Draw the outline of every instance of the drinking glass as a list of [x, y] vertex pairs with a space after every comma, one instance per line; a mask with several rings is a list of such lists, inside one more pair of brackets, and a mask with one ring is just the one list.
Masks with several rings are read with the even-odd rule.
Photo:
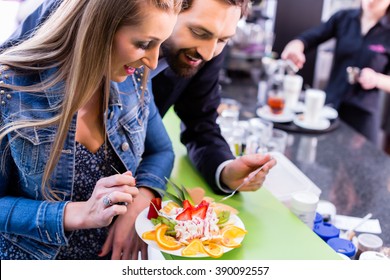
[[356, 84], [360, 75], [361, 69], [357, 67], [352, 67], [350, 66], [346, 68], [347, 76], [349, 84], [354, 85], [352, 84]]
[[232, 137], [228, 140], [231, 150], [236, 157], [243, 155], [245, 150], [246, 138], [246, 132], [245, 128], [241, 127], [240, 127], [236, 125], [232, 133]]
[[263, 153], [267, 152], [266, 144], [272, 136], [273, 123], [259, 118], [252, 118], [247, 121], [249, 122], [248, 135], [246, 143], [246, 153], [248, 154], [259, 153]]
[[282, 114], [285, 106], [285, 97], [282, 91], [278, 90], [271, 90], [268, 92], [268, 96], [267, 103], [273, 114]]
[[287, 145], [287, 140], [288, 136], [287, 132], [284, 131], [279, 129], [273, 129], [272, 132], [271, 137], [269, 140], [267, 144], [267, 148], [269, 152], [276, 151], [282, 153], [284, 153]]
[[300, 161], [307, 163], [314, 163], [316, 159], [316, 157], [318, 141], [317, 137], [307, 136], [302, 136], [298, 144], [297, 159]]

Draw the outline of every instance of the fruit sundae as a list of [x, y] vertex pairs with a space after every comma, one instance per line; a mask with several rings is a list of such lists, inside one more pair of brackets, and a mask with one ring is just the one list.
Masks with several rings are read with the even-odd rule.
[[200, 203], [195, 204], [183, 186], [180, 190], [175, 184], [175, 190], [181, 195], [175, 196], [171, 194], [165, 195], [172, 199], [162, 207], [161, 198], [154, 198], [150, 204], [147, 217], [154, 226], [154, 230], [143, 232], [142, 239], [155, 241], [160, 248], [166, 250], [181, 250], [181, 256], [195, 256], [199, 254], [206, 255], [217, 258], [223, 255], [225, 248], [235, 248], [240, 246], [237, 238], [243, 238], [247, 231], [244, 229], [235, 225], [231, 220], [231, 215], [237, 212], [235, 209], [223, 204], [214, 202], [209, 199], [202, 199]]

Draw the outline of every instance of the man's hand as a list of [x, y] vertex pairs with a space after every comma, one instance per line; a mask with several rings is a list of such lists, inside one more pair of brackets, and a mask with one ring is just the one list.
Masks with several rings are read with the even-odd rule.
[[264, 165], [264, 168], [250, 181], [239, 190], [242, 191], [255, 191], [260, 189], [269, 171], [272, 167], [276, 165], [276, 160], [269, 155], [252, 154], [250, 155], [246, 155], [236, 159], [226, 165], [221, 174], [221, 181], [228, 187], [233, 190], [242, 183], [244, 179], [261, 166]]

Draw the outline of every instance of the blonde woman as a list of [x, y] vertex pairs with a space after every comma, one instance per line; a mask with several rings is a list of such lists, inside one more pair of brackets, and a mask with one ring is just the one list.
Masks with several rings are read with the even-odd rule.
[[[169, 176], [173, 163], [172, 147], [148, 88], [146, 80], [148, 69], [156, 68], [160, 44], [171, 34], [181, 6], [181, 0], [64, 0], [58, 8], [30, 39], [0, 54], [0, 148], [1, 162], [0, 185], [0, 259], [97, 259], [111, 228], [124, 228], [134, 214], [128, 211], [139, 191], [136, 187], [143, 187], [144, 196], [153, 197], [154, 193], [146, 187], [165, 188], [164, 176]], [[123, 235], [130, 236], [129, 232], [111, 234], [112, 254], [129, 257], [131, 248], [117, 248], [115, 238], [123, 240]], [[141, 159], [148, 171], [136, 174]], [[149, 204], [149, 200], [144, 198], [144, 205]], [[114, 168], [123, 173], [117, 175]]]

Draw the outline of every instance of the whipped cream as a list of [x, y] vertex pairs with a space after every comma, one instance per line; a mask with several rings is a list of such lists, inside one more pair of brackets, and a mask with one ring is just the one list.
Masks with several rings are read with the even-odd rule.
[[[176, 220], [177, 224], [175, 227], [176, 235], [176, 239], [181, 242], [185, 243], [194, 239], [198, 238], [203, 241], [204, 240], [209, 240], [219, 236], [218, 218], [214, 210], [210, 206], [206, 213], [205, 220], [198, 217], [193, 217], [192, 220], [180, 221]], [[184, 210], [180, 208], [176, 208], [172, 214], [177, 215]]]

